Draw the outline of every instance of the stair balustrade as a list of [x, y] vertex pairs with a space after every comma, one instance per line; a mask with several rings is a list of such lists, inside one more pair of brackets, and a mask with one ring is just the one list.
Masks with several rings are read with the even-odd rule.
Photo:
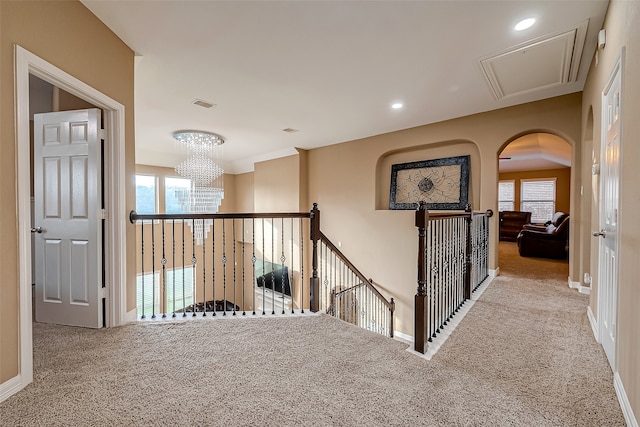
[[311, 212], [275, 213], [161, 214], [138, 214], [134, 211], [130, 211], [130, 221], [136, 225], [137, 253], [137, 311], [141, 319], [149, 318], [301, 314], [307, 311], [315, 312], [322, 311], [360, 327], [392, 337], [395, 303], [385, 298], [372, 281], [367, 279], [333, 244], [320, 229], [320, 212], [315, 203]]
[[415, 224], [418, 229], [418, 285], [415, 297], [414, 330], [415, 336], [414, 347], [416, 351], [424, 354], [427, 350], [428, 342], [432, 341], [477, 289], [488, 278], [489, 228], [489, 219], [494, 213], [490, 210], [483, 212], [472, 212], [470, 205], [465, 212], [428, 212], [425, 203], [421, 201], [415, 215]]

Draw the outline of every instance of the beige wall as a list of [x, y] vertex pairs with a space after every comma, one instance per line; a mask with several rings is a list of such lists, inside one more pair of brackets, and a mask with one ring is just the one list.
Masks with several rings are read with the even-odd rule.
[[562, 168], [560, 169], [539, 170], [533, 171], [507, 172], [499, 174], [499, 180], [515, 180], [515, 210], [519, 210], [520, 202], [520, 181], [524, 179], [535, 179], [556, 178], [556, 211], [561, 211], [570, 213], [570, 200], [571, 168]]
[[[413, 211], [391, 211], [387, 209], [390, 163], [432, 159], [465, 154], [471, 154], [471, 180], [470, 199], [475, 210], [497, 209], [498, 154], [507, 143], [524, 134], [538, 132], [548, 132], [558, 135], [573, 145], [580, 140], [580, 118], [581, 94], [565, 96], [367, 138], [308, 151], [309, 201], [318, 202], [322, 215], [322, 229], [333, 242], [342, 241], [341, 249], [364, 273], [382, 286], [382, 292], [395, 297], [397, 308], [397, 331], [413, 335], [413, 298], [417, 286], [416, 277], [417, 236]], [[497, 221], [495, 215], [491, 222], [491, 243], [490, 268], [497, 268]], [[256, 167], [256, 186], [258, 180]]]
[[254, 212], [254, 175], [253, 171], [248, 173], [240, 174], [235, 176], [236, 180], [236, 211], [238, 212], [247, 213]]
[[[640, 287], [637, 282], [640, 275], [640, 228], [637, 224], [640, 207], [640, 192], [637, 187], [640, 180], [640, 119], [640, 41], [640, 1], [614, 1], [610, 3], [604, 25], [606, 32], [606, 47], [599, 52], [598, 65], [592, 64], [584, 90], [582, 108], [584, 147], [583, 161], [585, 166], [582, 176], [584, 183], [589, 184], [584, 194], [590, 201], [592, 217], [590, 228], [598, 230], [598, 177], [590, 177], [590, 164], [601, 162], [600, 150], [602, 141], [600, 119], [602, 114], [601, 103], [601, 94], [607, 83], [616, 62], [623, 51], [622, 86], [622, 113], [620, 201], [619, 220], [619, 255], [618, 306], [616, 348], [617, 370], [637, 421], [640, 414], [640, 319]], [[593, 282], [590, 308], [598, 318], [598, 287], [596, 270], [598, 247], [594, 243], [591, 247], [591, 259]]]
[[255, 212], [296, 212], [300, 209], [301, 199], [301, 194], [307, 194], [304, 190], [304, 184], [301, 180], [301, 162], [306, 158], [306, 154], [301, 155], [299, 154], [277, 159], [261, 162], [255, 164], [253, 187], [254, 187], [254, 204]]
[[[4, 202], [0, 207], [0, 240], [2, 244], [0, 250], [0, 312], [0, 384], [18, 375], [19, 352], [18, 333], [19, 281], [17, 252], [18, 242], [16, 210], [17, 201], [16, 186], [16, 156], [14, 120], [14, 84], [13, 59], [14, 43], [19, 45], [91, 86], [124, 105], [126, 114], [126, 128], [125, 171], [127, 182], [127, 207], [134, 208], [133, 176], [135, 160], [134, 146], [133, 83], [133, 52], [102, 23], [79, 2], [26, 1], [16, 2], [0, 1], [0, 174], [2, 178], [0, 189], [0, 199]], [[127, 277], [135, 284], [135, 253], [127, 251]], [[135, 248], [135, 227], [127, 225], [127, 248]], [[135, 299], [127, 301], [128, 309], [135, 308]]]

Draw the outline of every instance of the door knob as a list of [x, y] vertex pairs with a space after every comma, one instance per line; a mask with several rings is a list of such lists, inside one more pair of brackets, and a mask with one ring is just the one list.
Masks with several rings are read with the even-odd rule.
[[606, 233], [604, 230], [604, 229], [599, 232], [594, 232], [591, 234], [595, 237], [601, 237], [605, 238], [606, 237]]
[[32, 228], [30, 229], [31, 233], [41, 233], [45, 230], [41, 227], [35, 227], [37, 228]]

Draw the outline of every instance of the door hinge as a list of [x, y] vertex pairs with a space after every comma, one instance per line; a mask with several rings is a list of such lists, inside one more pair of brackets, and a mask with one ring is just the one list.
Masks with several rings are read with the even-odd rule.
[[108, 219], [107, 218], [107, 213], [105, 209], [100, 209], [99, 214], [99, 219], [104, 220]]
[[98, 129], [98, 138], [104, 140], [106, 137], [106, 133], [104, 129]]
[[105, 287], [103, 287], [99, 289], [98, 294], [99, 294], [98, 297], [101, 298], [106, 298], [107, 296], [107, 288]]

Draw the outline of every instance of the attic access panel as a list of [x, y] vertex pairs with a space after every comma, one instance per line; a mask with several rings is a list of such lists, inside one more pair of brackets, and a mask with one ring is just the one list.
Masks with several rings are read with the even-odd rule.
[[542, 37], [480, 60], [480, 65], [494, 96], [498, 99], [506, 97], [530, 92], [576, 81], [587, 29], [588, 20], [570, 30]]

